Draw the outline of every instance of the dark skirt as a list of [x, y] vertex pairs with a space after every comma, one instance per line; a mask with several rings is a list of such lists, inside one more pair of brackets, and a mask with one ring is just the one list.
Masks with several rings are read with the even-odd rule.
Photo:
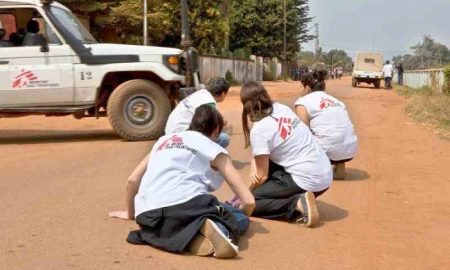
[[140, 230], [130, 232], [128, 236], [127, 241], [133, 244], [146, 245], [150, 245], [168, 251], [176, 253], [182, 253], [200, 229], [206, 219], [210, 219], [216, 222], [219, 222], [225, 226], [229, 232], [229, 235], [233, 243], [237, 244], [239, 237], [236, 221], [232, 213], [223, 208], [215, 196], [207, 194], [198, 196], [184, 203], [173, 206], [157, 209], [142, 213], [136, 219], [137, 224], [140, 226]]

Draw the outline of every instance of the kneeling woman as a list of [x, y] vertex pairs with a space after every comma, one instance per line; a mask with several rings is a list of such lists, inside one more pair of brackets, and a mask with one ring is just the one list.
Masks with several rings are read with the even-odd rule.
[[306, 92], [306, 94], [298, 99], [295, 104], [296, 112], [303, 122], [310, 126], [312, 132], [321, 146], [327, 154], [331, 162], [334, 166], [334, 179], [345, 179], [345, 163], [353, 159], [356, 154], [358, 145], [358, 140], [355, 134], [353, 125], [347, 112], [345, 104], [334, 97], [325, 92], [326, 85], [325, 84], [326, 71], [317, 71], [304, 74], [300, 79]]
[[127, 195], [128, 212], [112, 212], [109, 216], [135, 219], [141, 229], [130, 233], [127, 240], [135, 244], [148, 244], [171, 252], [180, 253], [188, 250], [197, 255], [204, 256], [213, 255], [218, 258], [228, 258], [236, 256], [238, 252], [237, 241], [241, 232], [247, 228], [242, 228], [242, 223], [248, 226], [248, 218], [241, 215], [220, 203], [215, 196], [207, 193], [219, 188], [223, 181], [223, 177], [233, 191], [243, 202], [241, 209], [246, 215], [250, 215], [254, 208], [254, 198], [249, 190], [242, 181], [231, 160], [226, 150], [215, 143], [223, 127], [223, 120], [219, 112], [214, 107], [203, 105], [197, 108], [191, 123], [189, 130], [164, 136], [155, 143], [151, 152], [138, 166], [128, 180]]
[[[251, 144], [254, 158], [252, 164], [251, 176], [253, 193], [256, 201], [256, 205], [253, 216], [271, 219], [284, 219], [290, 221], [296, 221], [309, 227], [316, 225], [319, 221], [319, 215], [316, 204], [315, 198], [323, 193], [330, 187], [332, 180], [331, 164], [325, 153], [313, 138], [312, 134], [289, 107], [278, 103], [273, 103], [266, 90], [263, 86], [255, 82], [249, 82], [244, 85], [241, 91], [241, 100], [244, 107], [242, 117], [244, 133], [247, 147]], [[248, 119], [255, 123], [249, 132]]]

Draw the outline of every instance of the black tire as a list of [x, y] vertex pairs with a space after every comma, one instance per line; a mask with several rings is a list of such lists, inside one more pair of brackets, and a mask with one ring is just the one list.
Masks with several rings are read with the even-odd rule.
[[375, 82], [374, 85], [376, 89], [380, 89], [381, 81], [379, 80]]
[[110, 96], [107, 107], [107, 113], [110, 123], [117, 134], [126, 140], [133, 141], [153, 140], [157, 139], [164, 134], [164, 128], [171, 110], [170, 102], [163, 89], [156, 84], [147, 80], [138, 79], [125, 82], [117, 87]]
[[354, 78], [352, 78], [352, 86], [356, 88], [357, 86], [357, 80]]

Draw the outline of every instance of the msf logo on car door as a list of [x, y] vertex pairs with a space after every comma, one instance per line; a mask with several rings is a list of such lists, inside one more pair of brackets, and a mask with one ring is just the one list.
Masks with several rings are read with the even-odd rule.
[[28, 70], [21, 70], [21, 73], [15, 77], [12, 83], [12, 88], [15, 89], [20, 89], [30, 84], [31, 82], [39, 79], [32, 71]]
[[60, 71], [52, 72], [48, 70], [37, 69], [31, 68], [22, 68], [20, 69], [12, 69], [10, 72], [11, 85], [12, 89], [41, 89], [56, 88], [60, 87], [60, 83], [61, 79]]

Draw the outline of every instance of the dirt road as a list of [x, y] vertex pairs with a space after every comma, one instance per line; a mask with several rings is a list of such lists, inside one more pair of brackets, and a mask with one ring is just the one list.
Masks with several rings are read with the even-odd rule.
[[[322, 223], [318, 228], [308, 229], [281, 222], [253, 219], [249, 233], [242, 240], [240, 257], [234, 260], [220, 260], [183, 255], [173, 255], [150, 247], [129, 245], [125, 241], [128, 231], [136, 228], [134, 222], [107, 218], [107, 212], [124, 208], [125, 179], [150, 148], [151, 142], [123, 142], [112, 132], [107, 119], [98, 120], [88, 119], [79, 121], [69, 117], [55, 118], [33, 117], [0, 120], [0, 269], [84, 269], [215, 269], [446, 269], [450, 268], [450, 142], [441, 139], [426, 127], [410, 122], [404, 114], [405, 100], [394, 93], [366, 88], [352, 89], [349, 78], [328, 83], [329, 92], [346, 102], [360, 138], [360, 149], [357, 158], [348, 165], [348, 181], [334, 181], [332, 188], [318, 200]], [[244, 150], [240, 117], [241, 108], [235, 88], [221, 109], [234, 128], [230, 152], [243, 177], [248, 175], [249, 150]], [[298, 82], [280, 83], [265, 83], [274, 98], [291, 105], [297, 97], [299, 89]], [[228, 199], [231, 192], [226, 188], [217, 194], [222, 199]]]

